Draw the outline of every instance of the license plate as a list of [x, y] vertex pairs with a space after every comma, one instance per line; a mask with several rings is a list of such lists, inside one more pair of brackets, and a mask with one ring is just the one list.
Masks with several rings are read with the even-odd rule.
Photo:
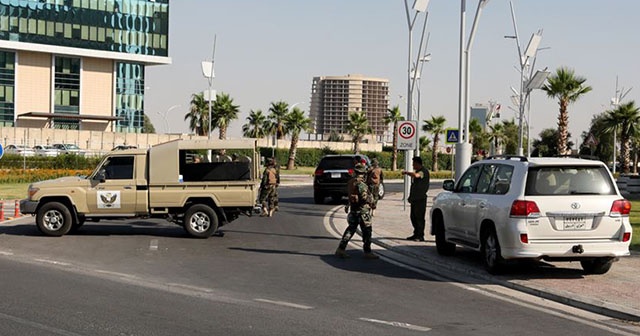
[[331, 178], [339, 178], [341, 177], [341, 173], [331, 173]]
[[588, 226], [587, 217], [573, 216], [571, 217], [564, 217], [563, 220], [563, 230], [587, 230], [591, 228], [589, 227]]

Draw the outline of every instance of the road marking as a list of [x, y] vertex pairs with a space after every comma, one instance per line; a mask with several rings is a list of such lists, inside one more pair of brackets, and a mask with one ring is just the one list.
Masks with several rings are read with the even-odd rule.
[[65, 266], [71, 266], [71, 264], [69, 263], [52, 260], [46, 259], [34, 259], [34, 261], [42, 263], [50, 264], [54, 265]]
[[414, 331], [427, 332], [431, 330], [431, 328], [420, 326], [410, 324], [401, 322], [387, 321], [365, 318], [359, 318], [359, 320], [367, 322], [375, 323], [380, 324], [396, 327], [412, 330]]
[[0, 251], [0, 255], [5, 256], [12, 256], [15, 254], [11, 252]]
[[309, 310], [314, 308], [313, 307], [282, 301], [276, 301], [264, 299], [254, 299], [254, 301], [282, 306], [299, 309]]
[[0, 319], [8, 320], [37, 329], [38, 329], [54, 334], [68, 336], [79, 336], [81, 335], [68, 331], [49, 326], [17, 317], [1, 313], [0, 314]]
[[149, 250], [152, 251], [157, 251], [158, 249], [158, 239], [152, 239], [150, 242]]

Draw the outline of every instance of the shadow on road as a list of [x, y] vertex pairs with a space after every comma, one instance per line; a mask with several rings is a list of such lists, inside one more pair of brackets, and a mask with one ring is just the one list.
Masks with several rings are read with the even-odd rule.
[[381, 260], [372, 260], [364, 259], [361, 251], [356, 251], [350, 250], [349, 253], [352, 257], [348, 259], [341, 259], [332, 254], [321, 254], [297, 251], [285, 250], [275, 250], [250, 248], [230, 247], [229, 250], [240, 251], [250, 253], [285, 255], [296, 255], [314, 257], [318, 258], [327, 264], [338, 269], [346, 271], [370, 274], [393, 278], [438, 281], [415, 272], [407, 270]]

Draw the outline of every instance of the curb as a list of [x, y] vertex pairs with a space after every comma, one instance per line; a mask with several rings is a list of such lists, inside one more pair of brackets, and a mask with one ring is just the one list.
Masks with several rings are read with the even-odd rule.
[[[455, 265], [423, 255], [396, 248], [403, 245], [397, 244], [389, 243], [387, 239], [372, 237], [372, 244], [387, 250], [412, 258], [417, 259], [428, 264], [456, 273], [465, 275], [508, 288], [583, 310], [617, 319], [638, 322], [640, 322], [640, 311], [632, 308], [626, 307], [603, 301], [582, 296], [569, 295], [569, 293], [533, 285], [527, 285], [507, 280], [498, 279], [486, 273], [477, 271], [467, 267]], [[338, 229], [334, 222], [335, 215], [339, 210], [340, 206], [329, 210], [329, 217], [331, 224], [334, 228]], [[359, 229], [357, 234], [361, 235]]]

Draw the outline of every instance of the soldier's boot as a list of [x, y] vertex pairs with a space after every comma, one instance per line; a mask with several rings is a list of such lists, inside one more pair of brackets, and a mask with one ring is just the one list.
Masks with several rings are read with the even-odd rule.
[[365, 252], [364, 254], [364, 258], [367, 259], [372, 260], [376, 260], [380, 258], [380, 257], [372, 252]]
[[279, 211], [279, 206], [277, 205], [275, 205], [274, 210], [275, 212]]
[[335, 256], [336, 256], [342, 259], [346, 259], [350, 258], [350, 255], [346, 253], [346, 250], [342, 248], [338, 247], [336, 251], [335, 252]]

